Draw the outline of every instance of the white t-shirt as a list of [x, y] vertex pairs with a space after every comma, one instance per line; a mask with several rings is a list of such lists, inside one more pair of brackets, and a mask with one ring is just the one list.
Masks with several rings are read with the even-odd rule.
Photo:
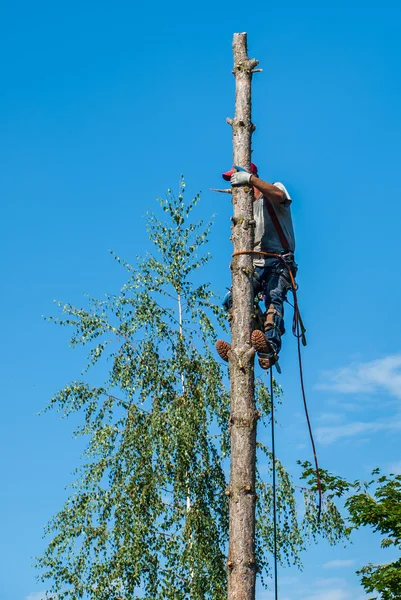
[[[256, 222], [255, 231], [254, 250], [258, 251], [278, 253], [285, 251], [272, 221], [266, 207], [263, 194], [253, 203], [254, 217]], [[286, 198], [285, 202], [281, 204], [271, 203], [279, 222], [288, 241], [290, 251], [295, 252], [295, 239], [290, 207], [292, 202], [291, 198], [287, 190], [283, 184], [275, 181], [274, 185], [284, 192]], [[269, 258], [261, 256], [260, 258], [255, 257], [254, 262], [255, 266], [264, 266]]]

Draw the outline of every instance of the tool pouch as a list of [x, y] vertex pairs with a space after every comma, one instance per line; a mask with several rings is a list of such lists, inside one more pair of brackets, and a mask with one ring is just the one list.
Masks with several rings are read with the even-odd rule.
[[267, 331], [271, 329], [276, 326], [276, 318], [281, 318], [282, 316], [275, 308], [273, 304], [270, 304], [266, 313], [265, 312], [264, 330]]

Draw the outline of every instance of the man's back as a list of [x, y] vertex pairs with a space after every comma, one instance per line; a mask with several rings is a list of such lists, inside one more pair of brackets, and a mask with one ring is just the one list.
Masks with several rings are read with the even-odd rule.
[[[258, 199], [254, 201], [254, 218], [256, 222], [255, 233], [254, 249], [266, 252], [280, 253], [284, 251], [279, 235], [266, 207], [265, 199], [262, 194]], [[275, 203], [273, 209], [281, 226], [289, 246], [289, 251], [295, 252], [295, 239], [291, 213], [291, 205], [292, 201], [284, 185], [280, 181], [273, 184], [285, 193], [287, 200], [283, 203], [279, 204]], [[266, 260], [262, 258], [254, 261], [257, 264], [264, 264]]]

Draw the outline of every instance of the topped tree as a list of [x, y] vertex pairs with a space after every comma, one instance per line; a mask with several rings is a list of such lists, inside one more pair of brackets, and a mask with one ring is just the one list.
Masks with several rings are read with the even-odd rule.
[[[252, 280], [253, 269], [252, 256], [244, 254], [232, 258], [232, 341], [229, 355], [230, 367], [230, 387], [231, 409], [230, 415], [231, 455], [230, 482], [229, 486], [230, 510], [228, 573], [228, 600], [253, 600], [255, 596], [256, 568], [255, 546], [256, 462], [256, 432], [258, 416], [254, 398], [254, 350], [251, 345], [251, 335], [253, 328], [253, 312], [254, 296]], [[251, 118], [251, 90], [252, 72], [259, 62], [255, 59], [249, 59], [247, 53], [247, 33], [237, 33], [233, 38], [234, 70], [236, 84], [235, 115], [233, 120], [227, 119], [233, 130], [233, 165], [239, 165], [249, 171], [251, 159], [251, 139], [254, 128]], [[253, 209], [253, 188], [241, 186], [232, 189], [233, 207], [234, 211], [232, 233], [234, 253], [253, 249], [254, 230]]]

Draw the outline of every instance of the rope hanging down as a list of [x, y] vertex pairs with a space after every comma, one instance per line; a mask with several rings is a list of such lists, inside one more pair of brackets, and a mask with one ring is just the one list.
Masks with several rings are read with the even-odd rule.
[[278, 600], [278, 573], [277, 544], [277, 510], [276, 487], [276, 466], [275, 443], [274, 401], [273, 377], [272, 370], [270, 368], [270, 390], [271, 412], [271, 426], [272, 448], [272, 469], [273, 479], [272, 483], [273, 487], [273, 523], [274, 531], [273, 529], [274, 549], [274, 578], [275, 600]]
[[[292, 328], [292, 332], [297, 339], [298, 355], [301, 388], [305, 413], [310, 438], [313, 452], [319, 497], [318, 510], [318, 521], [320, 521], [322, 508], [322, 487], [319, 467], [314, 439], [309, 414], [304, 383], [301, 347], [301, 343], [306, 346], [305, 330], [300, 313], [299, 309], [297, 293], [297, 285], [293, 274], [291, 268], [285, 260], [285, 254], [273, 253], [248, 250], [250, 251], [241, 251], [233, 253], [233, 257], [241, 255], [261, 255], [266, 257], [279, 259], [283, 264], [287, 270], [291, 281], [291, 290], [293, 294], [294, 302], [294, 314]], [[272, 380], [272, 368], [270, 371]], [[272, 411], [273, 409], [273, 398], [272, 400]], [[273, 473], [275, 478], [275, 469]], [[271, 391], [274, 389], [271, 386]]]

